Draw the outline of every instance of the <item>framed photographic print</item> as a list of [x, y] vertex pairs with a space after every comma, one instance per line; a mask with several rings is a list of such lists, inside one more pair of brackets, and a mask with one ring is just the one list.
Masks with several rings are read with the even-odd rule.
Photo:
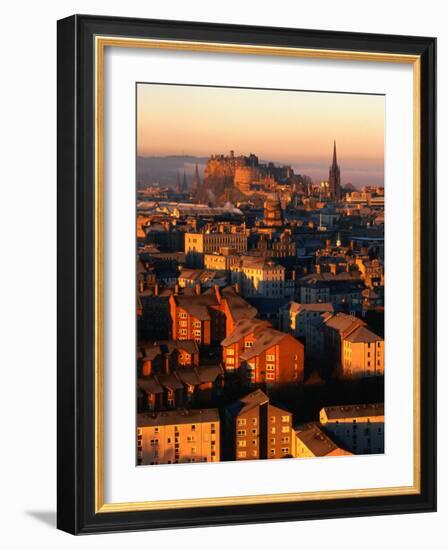
[[436, 508], [435, 241], [435, 38], [426, 38], [73, 15], [58, 22], [58, 527], [73, 534], [432, 511]]

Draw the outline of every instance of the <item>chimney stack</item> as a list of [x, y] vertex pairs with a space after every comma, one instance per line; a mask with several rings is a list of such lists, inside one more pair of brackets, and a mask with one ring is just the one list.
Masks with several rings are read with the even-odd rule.
[[220, 288], [219, 286], [215, 284], [214, 286], [215, 294], [219, 305], [220, 303], [221, 305], [221, 295]]
[[179, 294], [179, 284], [175, 284], [174, 289], [174, 294], [177, 295]]
[[201, 293], [201, 285], [198, 281], [195, 285], [195, 291], [196, 295], [200, 295]]

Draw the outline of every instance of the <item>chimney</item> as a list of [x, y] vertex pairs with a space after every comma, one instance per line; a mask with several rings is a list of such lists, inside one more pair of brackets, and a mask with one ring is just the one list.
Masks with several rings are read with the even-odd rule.
[[201, 293], [201, 285], [198, 281], [195, 285], [195, 291], [196, 295], [200, 295]]
[[326, 248], [329, 249], [331, 248], [331, 241], [332, 240], [328, 239], [326, 241]]
[[154, 288], [154, 296], [156, 296], [156, 298], [159, 294], [159, 285], [156, 281]]
[[214, 286], [215, 294], [219, 305], [220, 303], [221, 305], [221, 294], [219, 286], [215, 284]]
[[174, 289], [174, 295], [178, 295], [179, 293], [179, 284], [175, 284]]

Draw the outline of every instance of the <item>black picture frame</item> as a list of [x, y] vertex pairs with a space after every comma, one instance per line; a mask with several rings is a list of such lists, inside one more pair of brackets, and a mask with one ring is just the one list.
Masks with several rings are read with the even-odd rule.
[[[58, 417], [57, 524], [59, 529], [75, 534], [201, 526], [241, 524], [435, 511], [436, 507], [436, 38], [261, 27], [77, 15], [58, 21], [58, 106], [58, 273]], [[420, 426], [421, 490], [419, 494], [205, 507], [95, 513], [95, 462], [94, 322], [95, 199], [94, 184], [94, 40], [97, 35], [195, 41], [364, 52], [377, 52], [419, 56], [421, 61], [421, 180], [420, 198], [421, 234], [421, 312], [420, 316], [421, 404]]]

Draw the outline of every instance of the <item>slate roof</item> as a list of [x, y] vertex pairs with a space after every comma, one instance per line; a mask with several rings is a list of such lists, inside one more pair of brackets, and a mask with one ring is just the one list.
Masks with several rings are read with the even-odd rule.
[[266, 350], [270, 348], [278, 343], [284, 338], [289, 335], [271, 328], [267, 328], [257, 339], [252, 347], [248, 348], [241, 354], [240, 358], [245, 361], [250, 360], [250, 359], [259, 355]]
[[222, 346], [226, 347], [237, 342], [246, 336], [250, 334], [271, 326], [267, 321], [263, 321], [258, 319], [244, 319], [237, 322], [234, 329], [221, 343]]
[[384, 403], [374, 403], [372, 404], [346, 405], [336, 406], [330, 406], [324, 407], [320, 412], [324, 411], [329, 420], [336, 419], [352, 419], [358, 417], [384, 416]]
[[383, 341], [383, 339], [379, 336], [366, 327], [359, 327], [347, 336], [345, 340], [351, 343], [370, 343]]

